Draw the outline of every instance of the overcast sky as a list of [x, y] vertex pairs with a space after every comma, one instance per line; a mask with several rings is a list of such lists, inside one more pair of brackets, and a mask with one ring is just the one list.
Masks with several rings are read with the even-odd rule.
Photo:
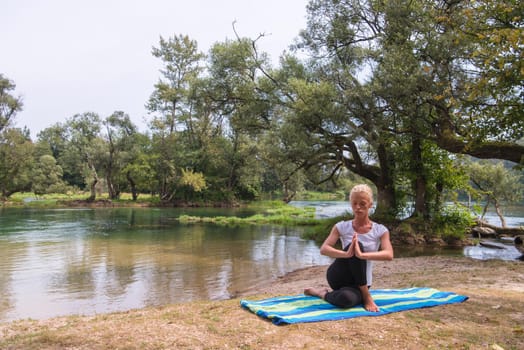
[[232, 23], [236, 21], [235, 27], [240, 36], [255, 38], [262, 32], [267, 35], [259, 41], [261, 51], [267, 52], [275, 62], [305, 27], [307, 0], [267, 0], [263, 1], [241, 0], [1, 0], [0, 23], [0, 72], [16, 84], [15, 95], [23, 96], [24, 110], [15, 116], [16, 127], [28, 126], [34, 139], [38, 132], [58, 122], [62, 122], [78, 113], [97, 112], [103, 119], [118, 109], [127, 113], [142, 132], [146, 127], [144, 120], [147, 113], [144, 107], [160, 75], [159, 70], [161, 61], [151, 55], [151, 48], [158, 45], [160, 35], [166, 39], [180, 34], [187, 35], [197, 42], [200, 50], [207, 53], [213, 43], [235, 38]]

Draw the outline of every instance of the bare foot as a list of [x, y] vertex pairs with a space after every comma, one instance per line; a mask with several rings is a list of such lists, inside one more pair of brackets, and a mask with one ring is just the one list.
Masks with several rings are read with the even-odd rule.
[[375, 303], [373, 299], [371, 299], [364, 302], [364, 307], [367, 311], [374, 312], [378, 312], [379, 310], [378, 306]]
[[308, 288], [304, 289], [304, 294], [306, 295], [315, 296], [324, 299], [325, 296], [328, 291], [328, 289], [324, 288]]

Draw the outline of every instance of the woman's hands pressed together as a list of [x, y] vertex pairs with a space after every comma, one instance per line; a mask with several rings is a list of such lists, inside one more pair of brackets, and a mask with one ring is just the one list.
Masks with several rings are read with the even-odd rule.
[[355, 232], [353, 236], [352, 241], [349, 248], [348, 247], [347, 256], [349, 258], [355, 256], [361, 259], [363, 258], [363, 253], [360, 248], [358, 238], [358, 233]]

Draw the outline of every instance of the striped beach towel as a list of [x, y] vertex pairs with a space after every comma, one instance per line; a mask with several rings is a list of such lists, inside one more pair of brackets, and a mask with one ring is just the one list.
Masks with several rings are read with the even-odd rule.
[[270, 320], [276, 325], [286, 324], [335, 320], [365, 316], [379, 316], [395, 312], [462, 302], [468, 299], [468, 297], [450, 292], [446, 292], [431, 288], [409, 288], [405, 289], [379, 289], [369, 291], [380, 310], [379, 312], [370, 312], [359, 306], [347, 309], [338, 308], [317, 297], [302, 295], [282, 296], [256, 301], [244, 300], [240, 301], [241, 306], [259, 316]]

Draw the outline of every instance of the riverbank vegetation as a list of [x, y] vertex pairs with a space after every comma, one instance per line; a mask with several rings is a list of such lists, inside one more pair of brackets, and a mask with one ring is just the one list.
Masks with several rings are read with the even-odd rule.
[[288, 226], [313, 225], [318, 224], [321, 220], [315, 218], [315, 213], [316, 209], [313, 207], [309, 207], [299, 208], [286, 205], [282, 205], [279, 201], [278, 207], [270, 208], [263, 210], [262, 213], [246, 217], [227, 216], [201, 217], [197, 216], [183, 215], [178, 218], [179, 222], [184, 223], [188, 223], [203, 222], [224, 225], [253, 224], [274, 224]]
[[[161, 206], [192, 205], [227, 205], [269, 198], [288, 202], [307, 190], [345, 194], [355, 182], [368, 182], [375, 187], [378, 214], [390, 218], [412, 218], [444, 228], [446, 235], [454, 225], [444, 203], [459, 198], [483, 198], [498, 209], [506, 203], [522, 199], [523, 178], [518, 167], [524, 163], [524, 127], [522, 91], [522, 4], [511, 0], [498, 1], [486, 0], [445, 2], [423, 0], [412, 2], [345, 2], [311, 1], [307, 7], [307, 23], [289, 52], [283, 54], [277, 66], [258, 47], [259, 40], [272, 40], [264, 35], [254, 38], [241, 37], [214, 43], [208, 52], [200, 52], [197, 42], [184, 34], [160, 39], [151, 52], [163, 67], [147, 101], [148, 129], [140, 132], [124, 110], [104, 116], [84, 110], [40, 131], [34, 141], [28, 129], [15, 127], [15, 115], [24, 108], [21, 97], [15, 93], [16, 83], [0, 73], [0, 199], [6, 201], [18, 192], [32, 192], [39, 197], [51, 193], [76, 193], [86, 190], [85, 205], [102, 205], [99, 193], [107, 193], [112, 204], [121, 202], [124, 193], [131, 193], [131, 200], [139, 205], [150, 203]], [[477, 164], [488, 174], [480, 179]], [[413, 203], [408, 216], [404, 215], [408, 203]]]
[[[251, 210], [257, 214], [246, 216], [196, 216], [184, 214], [177, 218], [178, 222], [185, 224], [210, 223], [224, 226], [233, 225], [263, 225], [267, 224], [289, 226], [306, 226], [302, 238], [314, 240], [319, 243], [323, 241], [333, 224], [340, 220], [350, 219], [349, 205], [346, 213], [336, 217], [318, 219], [315, 214], [315, 208], [311, 206], [300, 207], [294, 206], [279, 200], [259, 200], [246, 202], [237, 202], [235, 206]], [[473, 227], [477, 225], [473, 209], [460, 204], [454, 204], [446, 207], [432, 222], [428, 222], [422, 218], [412, 217], [402, 220], [381, 214], [372, 215], [373, 220], [385, 224], [391, 231], [393, 241], [398, 244], [421, 245], [425, 244], [440, 245], [462, 245], [471, 244], [470, 234]], [[144, 195], [138, 200], [133, 200], [130, 193], [122, 193], [119, 199], [110, 201], [108, 193], [100, 193], [96, 201], [86, 201], [86, 192], [63, 194], [47, 194], [36, 196], [29, 192], [20, 192], [12, 195], [9, 200], [3, 203], [3, 207], [44, 208], [72, 208], [77, 207], [104, 208], [127, 207], [161, 207], [167, 205], [158, 200], [156, 196]], [[347, 200], [343, 192], [327, 193], [308, 191], [297, 195], [297, 198], [309, 201]], [[231, 203], [181, 202], [171, 206], [191, 206], [195, 207], [231, 205]]]

